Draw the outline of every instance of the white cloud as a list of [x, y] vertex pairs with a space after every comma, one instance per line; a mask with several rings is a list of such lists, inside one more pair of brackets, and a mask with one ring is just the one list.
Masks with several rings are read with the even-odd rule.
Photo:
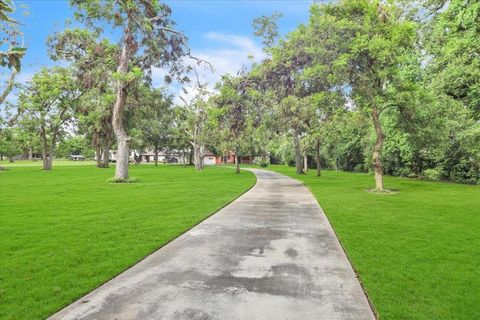
[[[252, 56], [256, 62], [262, 59], [266, 56], [259, 45], [258, 45], [249, 37], [239, 35], [216, 32], [208, 32], [202, 36], [208, 46], [215, 49], [192, 49], [192, 55], [209, 62], [213, 67], [214, 73], [207, 69], [201, 68], [198, 70], [199, 76], [201, 82], [207, 82], [210, 90], [213, 90], [215, 83], [219, 81], [222, 75], [227, 74], [235, 75], [245, 66], [252, 65], [249, 56]], [[175, 96], [175, 103], [181, 103], [180, 95], [187, 101], [194, 97], [195, 93], [191, 88], [186, 88], [187, 94], [183, 93], [180, 86], [173, 85], [170, 90]], [[162, 86], [165, 70], [153, 70], [153, 81], [155, 86]], [[185, 62], [195, 64], [195, 61]]]
[[236, 51], [242, 54], [245, 57], [252, 53], [255, 57], [260, 58], [264, 56], [262, 49], [249, 37], [231, 34], [227, 34], [216, 32], [207, 32], [203, 37], [205, 40], [221, 43], [228, 45], [238, 49]]

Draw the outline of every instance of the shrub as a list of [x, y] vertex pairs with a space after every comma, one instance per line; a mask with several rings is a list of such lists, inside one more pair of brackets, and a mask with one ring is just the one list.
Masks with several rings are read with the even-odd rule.
[[113, 177], [107, 180], [108, 183], [134, 183], [138, 182], [136, 178], [135, 177], [131, 177], [127, 179], [121, 179]]
[[395, 173], [397, 175], [403, 177], [411, 177], [415, 175], [411, 172], [410, 168], [402, 167], [403, 168], [398, 168]]
[[267, 166], [271, 163], [270, 162], [268, 158], [260, 157], [255, 157], [252, 162], [252, 164], [257, 165], [259, 165], [261, 167], [269, 167]]
[[268, 167], [269, 163], [269, 161], [267, 160], [262, 160], [259, 162], [259, 166], [264, 168], [267, 167]]
[[366, 172], [364, 164], [358, 164], [353, 168], [353, 172], [360, 173]]
[[460, 163], [455, 165], [450, 173], [449, 179], [452, 181], [467, 184], [478, 184], [480, 181], [480, 171], [471, 163], [466, 160], [461, 159]]
[[440, 180], [441, 176], [441, 172], [439, 169], [435, 168], [431, 169], [427, 169], [423, 171], [423, 177], [428, 180], [436, 181]]

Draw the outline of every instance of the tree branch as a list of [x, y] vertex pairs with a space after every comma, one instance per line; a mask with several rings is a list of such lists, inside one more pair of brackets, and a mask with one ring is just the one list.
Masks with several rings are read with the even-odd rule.
[[14, 70], [10, 76], [9, 81], [8, 79], [7, 85], [4, 91], [0, 96], [0, 105], [2, 104], [13, 89], [15, 81], [14, 81], [17, 74], [18, 74], [18, 71], [15, 67]]

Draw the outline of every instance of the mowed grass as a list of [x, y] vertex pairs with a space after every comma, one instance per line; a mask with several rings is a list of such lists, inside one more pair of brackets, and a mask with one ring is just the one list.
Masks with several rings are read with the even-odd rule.
[[[0, 166], [9, 168], [18, 167], [41, 167], [42, 165], [42, 160], [18, 160], [13, 162], [13, 163], [5, 159], [0, 161]], [[81, 161], [74, 161], [63, 159], [55, 159], [54, 162], [54, 166], [62, 166], [69, 165], [67, 166], [78, 165], [82, 166], [87, 165], [95, 165], [96, 162], [91, 160]]]
[[237, 197], [255, 183], [254, 175], [246, 171], [237, 176], [231, 169], [207, 167], [203, 172], [197, 172], [191, 167], [172, 166], [164, 165], [157, 167], [150, 165], [131, 166], [131, 175], [139, 180], [135, 184], [110, 184], [105, 181], [113, 175], [113, 168], [99, 169], [92, 165], [56, 166], [49, 172], [40, 170], [41, 163], [29, 167], [26, 162], [13, 165], [9, 171], [0, 171], [0, 319], [41, 319], [50, 315], [113, 277], [187, 230]]
[[374, 181], [371, 175], [328, 171], [318, 178], [313, 170], [307, 175], [296, 176], [293, 168], [282, 166], [269, 166], [270, 169], [298, 179], [305, 183], [316, 197], [332, 224], [381, 319], [480, 319], [480, 186], [474, 186], [386, 177], [386, 188], [398, 189], [399, 193], [388, 195], [374, 194], [364, 191], [373, 187]]

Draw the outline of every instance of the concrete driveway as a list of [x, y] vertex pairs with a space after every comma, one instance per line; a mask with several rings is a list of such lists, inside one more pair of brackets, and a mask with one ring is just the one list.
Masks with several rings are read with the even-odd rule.
[[143, 319], [257, 319], [261, 320], [296, 319], [375, 319], [366, 297], [326, 217], [313, 196], [306, 187], [297, 181], [274, 172], [252, 169], [257, 177], [257, 184], [249, 191], [219, 212], [120, 275], [54, 315], [49, 319], [106, 319], [110, 320]]

